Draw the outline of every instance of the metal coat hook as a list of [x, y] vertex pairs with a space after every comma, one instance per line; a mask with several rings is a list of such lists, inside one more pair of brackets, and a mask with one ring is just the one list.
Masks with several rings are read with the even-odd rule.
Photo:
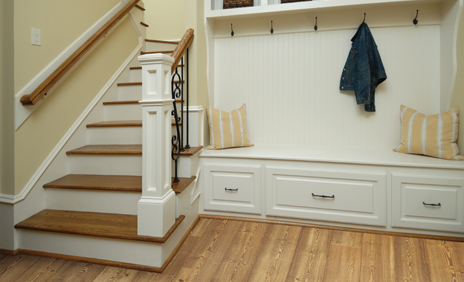
[[270, 33], [273, 34], [274, 32], [273, 26], [273, 22], [271, 19], [271, 26]]
[[366, 13], [364, 13], [364, 16], [363, 23], [365, 23]]
[[419, 10], [416, 11], [416, 16], [414, 20], [413, 19], [413, 24], [416, 25], [418, 24], [418, 20], [417, 19]]
[[314, 29], [316, 32], [318, 28], [317, 23], [317, 17], [315, 17], [315, 24]]
[[231, 36], [234, 36], [233, 25], [231, 22]]

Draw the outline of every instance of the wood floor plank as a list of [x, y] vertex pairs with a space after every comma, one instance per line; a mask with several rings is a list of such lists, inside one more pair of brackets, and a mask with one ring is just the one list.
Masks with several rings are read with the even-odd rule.
[[367, 234], [363, 234], [362, 251], [361, 281], [394, 281], [395, 277], [394, 262], [393, 237], [389, 236], [374, 234]]
[[284, 281], [288, 273], [294, 253], [298, 239], [301, 233], [302, 227], [281, 225], [272, 225], [267, 231], [266, 235], [264, 236], [264, 240], [258, 260], [255, 266], [255, 270], [250, 277], [250, 281]]
[[[428, 258], [430, 270], [430, 276], [432, 281], [464, 281], [464, 271], [462, 263], [459, 259], [464, 256], [464, 250], [455, 249], [455, 245], [451, 242], [442, 241], [436, 240], [426, 240], [425, 242]], [[460, 256], [455, 255], [460, 253], [463, 255]]]
[[360, 280], [361, 261], [362, 251], [362, 233], [337, 231], [334, 230], [329, 249], [327, 260], [330, 262], [326, 264], [323, 281], [327, 282], [338, 281], [347, 281], [351, 282]]
[[173, 281], [178, 281], [179, 279], [191, 281], [209, 281], [208, 279], [216, 269], [210, 267], [217, 263], [213, 261], [212, 255], [219, 256], [224, 254], [226, 247], [230, 242], [229, 238], [234, 234], [236, 230], [233, 230], [240, 224], [236, 221], [230, 221], [224, 220], [212, 231], [210, 239], [204, 246], [200, 240], [201, 248], [199, 249], [195, 248], [193, 256], [196, 258], [191, 260], [192, 264], [187, 261], [183, 266], [192, 269], [192, 271], [188, 277], [181, 277], [180, 274], [176, 275]]
[[39, 257], [39, 259], [20, 275], [17, 279], [19, 281], [35, 281], [40, 277], [42, 277], [47, 270], [57, 259], [44, 257]]
[[5, 264], [5, 267], [0, 268], [0, 281], [20, 281], [16, 279], [23, 274], [25, 270], [29, 269], [35, 262], [41, 258], [41, 257], [36, 256], [20, 255], [16, 255], [11, 257], [10, 263]]
[[294, 281], [322, 281], [327, 261], [327, 256], [333, 231], [325, 229], [304, 228], [300, 236], [289, 272], [286, 279], [287, 282]]
[[137, 275], [139, 271], [135, 270], [121, 268], [111, 267], [105, 267], [103, 271], [101, 271], [99, 275], [92, 281], [97, 282], [105, 282], [109, 281], [114, 282], [130, 282], [134, 280]]
[[83, 263], [77, 263], [78, 267], [74, 269], [72, 266], [76, 263], [72, 263], [68, 268], [63, 271], [62, 275], [53, 281], [56, 282], [60, 281], [67, 282], [72, 282], [76, 281], [83, 282], [93, 282], [95, 279], [107, 266], [97, 264]]
[[70, 261], [59, 259], [55, 259], [55, 261], [46, 268], [34, 281], [35, 282], [44, 282], [55, 281], [61, 272], [62, 272], [72, 264], [72, 262]]
[[431, 282], [426, 253], [424, 240], [404, 237], [405, 238], [395, 237], [394, 239], [395, 261], [395, 281], [412, 281]]

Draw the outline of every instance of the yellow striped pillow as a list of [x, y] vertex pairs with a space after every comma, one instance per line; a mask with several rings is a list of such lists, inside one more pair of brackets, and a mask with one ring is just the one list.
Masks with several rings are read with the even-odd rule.
[[246, 104], [243, 104], [241, 107], [230, 112], [223, 111], [213, 108], [207, 107], [207, 112], [210, 131], [210, 145], [206, 148], [211, 150], [235, 147], [242, 147], [253, 146], [248, 137], [246, 125]]
[[401, 104], [401, 145], [397, 148], [392, 150], [403, 153], [420, 154], [440, 158], [452, 160], [464, 160], [464, 157], [460, 156], [458, 147], [456, 143], [458, 137], [459, 109], [458, 107], [453, 108], [449, 111], [438, 114], [427, 116]]

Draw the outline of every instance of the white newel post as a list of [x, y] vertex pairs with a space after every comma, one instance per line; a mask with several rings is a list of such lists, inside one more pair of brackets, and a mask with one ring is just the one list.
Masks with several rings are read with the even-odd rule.
[[143, 130], [142, 153], [143, 164], [142, 175], [142, 196], [138, 203], [138, 234], [148, 236], [163, 237], [175, 222], [175, 194], [171, 188], [171, 113], [172, 107], [171, 84], [171, 68], [174, 58], [163, 54], [150, 54], [137, 57], [142, 66], [142, 100], [138, 103], [142, 104], [142, 118]]

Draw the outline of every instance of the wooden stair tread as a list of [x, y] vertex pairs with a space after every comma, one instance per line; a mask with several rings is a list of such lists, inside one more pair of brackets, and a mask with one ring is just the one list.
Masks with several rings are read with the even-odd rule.
[[149, 25], [143, 22], [140, 22], [140, 24], [146, 27], [149, 27]]
[[[180, 194], [186, 188], [196, 179], [196, 176], [193, 176], [189, 178], [183, 178], [179, 177], [179, 182], [177, 183], [172, 183], [172, 189], [176, 194]], [[172, 181], [174, 181], [174, 177], [173, 176]]]
[[145, 42], [161, 43], [173, 44], [177, 44], [176, 45], [180, 42], [178, 41], [171, 41], [159, 40], [149, 39], [145, 39]]
[[129, 100], [125, 101], [113, 101], [103, 102], [103, 105], [113, 105], [130, 104], [139, 104], [139, 100]]
[[91, 175], [73, 174], [69, 174], [53, 181], [48, 183], [44, 184], [43, 188], [51, 188], [74, 189], [96, 190], [117, 191], [142, 192], [142, 176], [107, 175]]
[[130, 155], [142, 155], [142, 145], [138, 144], [129, 144], [127, 145], [88, 145], [66, 152], [67, 155], [76, 154], [109, 154]]
[[185, 218], [182, 214], [164, 237], [141, 236], [137, 235], [137, 215], [115, 214], [54, 210], [44, 210], [15, 225], [15, 228], [72, 234], [129, 240], [144, 241], [149, 242], [164, 243]]
[[104, 121], [96, 123], [86, 125], [87, 128], [94, 127], [141, 127], [142, 125], [142, 120], [126, 120], [124, 121]]
[[134, 67], [130, 67], [130, 70], [140, 70], [143, 68], [141, 66], [138, 66]]
[[191, 147], [187, 149], [186, 149], [179, 154], [181, 155], [193, 155], [200, 151], [203, 147], [204, 146], [201, 146], [197, 147]]
[[142, 82], [127, 82], [123, 83], [118, 83], [117, 86], [135, 86], [142, 85]]
[[162, 53], [163, 54], [169, 54], [173, 52], [173, 50], [168, 50], [164, 51], [151, 51], [147, 52], [143, 51], [140, 52], [141, 55], [150, 54]]

